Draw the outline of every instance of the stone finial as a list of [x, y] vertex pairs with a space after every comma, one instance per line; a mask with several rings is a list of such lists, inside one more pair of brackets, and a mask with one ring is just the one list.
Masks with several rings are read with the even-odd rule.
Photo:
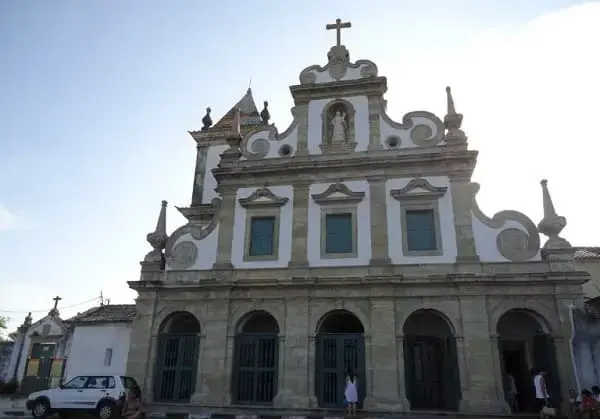
[[447, 130], [444, 138], [447, 144], [451, 145], [454, 144], [463, 144], [467, 142], [467, 136], [461, 128], [463, 119], [463, 115], [456, 112], [455, 106], [450, 87], [446, 87], [447, 101], [447, 113], [444, 118], [444, 124]]
[[565, 239], [559, 236], [562, 231], [567, 224], [566, 218], [557, 214], [547, 185], [548, 181], [545, 179], [541, 180], [543, 203], [544, 216], [538, 225], [538, 231], [548, 237], [548, 239], [543, 248], [546, 249], [551, 249], [572, 248], [571, 244]]
[[229, 137], [241, 137], [241, 112], [240, 108], [236, 108], [234, 111], [231, 130], [229, 134]]
[[152, 246], [153, 250], [148, 253], [144, 258], [144, 262], [149, 263], [162, 263], [164, 259], [163, 250], [165, 248], [168, 238], [166, 231], [166, 213], [167, 201], [163, 200], [161, 206], [161, 208], [157, 222], [156, 227], [154, 232], [148, 234], [146, 238], [149, 244]]
[[58, 317], [60, 313], [59, 314], [58, 305], [59, 301], [63, 299], [59, 296], [57, 296], [53, 298], [54, 304], [53, 308], [49, 311], [48, 315], [51, 316]]
[[270, 114], [268, 110], [268, 101], [264, 101], [264, 107], [260, 114], [260, 116], [262, 120], [262, 121], [266, 126], [269, 122], [270, 118]]
[[211, 110], [210, 106], [209, 108], [208, 106], [206, 109], [206, 114], [202, 119], [203, 126], [202, 129], [203, 131], [207, 130], [212, 126], [213, 122], [210, 116]]
[[18, 332], [21, 333], [25, 333], [31, 326], [33, 322], [32, 319], [32, 314], [30, 311], [27, 316], [26, 316], [22, 325], [20, 327], [19, 325]]

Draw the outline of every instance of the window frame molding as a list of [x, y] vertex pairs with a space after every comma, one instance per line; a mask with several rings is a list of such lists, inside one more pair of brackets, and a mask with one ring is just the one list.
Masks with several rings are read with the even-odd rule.
[[[436, 187], [423, 178], [414, 178], [403, 188], [390, 190], [390, 196], [400, 203], [401, 230], [402, 240], [402, 252], [403, 256], [439, 256], [443, 255], [443, 246], [441, 228], [441, 221], [439, 207], [439, 200], [444, 197], [448, 189], [448, 186]], [[407, 212], [413, 210], [433, 210], [436, 245], [436, 250], [408, 251], [408, 245]]]
[[[313, 194], [311, 196], [314, 202], [319, 205], [321, 210], [320, 219], [320, 259], [345, 259], [358, 257], [358, 220], [357, 216], [358, 210], [358, 206], [363, 200], [366, 194], [365, 192], [357, 192], [353, 191], [340, 181], [336, 183], [329, 185], [326, 190], [321, 193]], [[326, 227], [326, 221], [327, 215], [334, 214], [347, 214], [351, 214], [352, 226], [352, 252], [346, 253], [326, 253], [326, 246], [327, 234]]]
[[[289, 201], [289, 197], [281, 197], [273, 193], [267, 186], [257, 189], [247, 197], [238, 199], [238, 202], [245, 212], [244, 247], [243, 262], [262, 261], [273, 261], [279, 259], [280, 217], [282, 207], [286, 205]], [[250, 254], [252, 217], [274, 217], [275, 221], [274, 225], [273, 244], [273, 253], [269, 255], [259, 255], [255, 256]]]

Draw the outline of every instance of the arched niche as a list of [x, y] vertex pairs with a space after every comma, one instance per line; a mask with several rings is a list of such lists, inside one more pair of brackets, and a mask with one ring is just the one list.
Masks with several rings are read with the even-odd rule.
[[231, 388], [232, 400], [234, 404], [251, 405], [267, 405], [272, 403], [277, 393], [278, 387], [279, 357], [279, 324], [273, 315], [263, 310], [256, 310], [246, 314], [237, 322], [234, 349]]
[[186, 311], [173, 312], [165, 318], [159, 328], [159, 334], [167, 334], [192, 335], [201, 333], [201, 325], [197, 318], [192, 314]]
[[[547, 383], [553, 403], [560, 403], [561, 397], [560, 377], [556, 357], [556, 352], [549, 322], [539, 313], [530, 309], [513, 308], [504, 312], [499, 318], [496, 327], [498, 338], [498, 351], [505, 399], [509, 404], [513, 413], [533, 413], [537, 410], [536, 397], [532, 384], [532, 373], [538, 370], [543, 370], [547, 372]], [[510, 390], [515, 385], [518, 395], [513, 399]]]
[[409, 315], [403, 326], [403, 343], [406, 398], [410, 401], [411, 410], [425, 410], [429, 409], [453, 411], [458, 411], [461, 396], [460, 377], [454, 326], [443, 313], [430, 309], [419, 309]]
[[[327, 104], [323, 109], [321, 114], [322, 122], [322, 140], [320, 145], [321, 149], [324, 153], [328, 153], [333, 152], [337, 153], [354, 151], [356, 146], [355, 131], [355, 116], [356, 112], [354, 106], [349, 101], [342, 99], [335, 99]], [[343, 141], [337, 141], [333, 139], [333, 126], [332, 122], [336, 116], [344, 116], [345, 126], [345, 133]]]

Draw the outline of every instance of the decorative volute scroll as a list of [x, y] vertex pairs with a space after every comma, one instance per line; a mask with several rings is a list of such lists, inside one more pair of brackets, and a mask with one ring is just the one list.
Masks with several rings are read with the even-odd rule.
[[312, 194], [312, 198], [314, 202], [320, 205], [343, 204], [358, 204], [365, 198], [365, 192], [357, 192], [350, 190], [341, 180], [331, 185], [323, 192], [316, 194]]
[[491, 218], [485, 215], [480, 209], [476, 200], [476, 196], [480, 188], [479, 184], [470, 182], [469, 186], [471, 190], [471, 211], [476, 218], [485, 225], [494, 229], [500, 229], [507, 223], [512, 221], [521, 225], [525, 231], [517, 228], [507, 228], [499, 232], [496, 238], [498, 250], [503, 257], [514, 262], [518, 262], [530, 260], [536, 256], [540, 249], [540, 238], [535, 224], [525, 215], [517, 211], [507, 210], [498, 212]]
[[425, 178], [417, 178], [411, 180], [406, 186], [400, 189], [392, 190], [390, 191], [390, 195], [395, 199], [400, 201], [411, 200], [431, 200], [438, 199], [444, 196], [448, 188], [446, 186], [442, 187], [437, 187], [432, 185]]
[[380, 116], [383, 122], [392, 128], [403, 131], [408, 131], [411, 140], [417, 147], [433, 147], [438, 145], [444, 138], [445, 124], [435, 114], [425, 111], [416, 111], [410, 112], [404, 115], [401, 123], [395, 121], [390, 118], [385, 111], [384, 103], [380, 103]]
[[254, 208], [258, 207], [263, 208], [273, 207], [278, 208], [283, 206], [289, 201], [289, 197], [280, 197], [273, 193], [267, 186], [258, 189], [249, 196], [245, 198], [240, 198], [238, 201], [243, 208]]

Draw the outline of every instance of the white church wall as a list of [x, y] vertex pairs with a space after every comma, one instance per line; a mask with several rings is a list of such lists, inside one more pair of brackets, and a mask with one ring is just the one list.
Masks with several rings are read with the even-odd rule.
[[79, 375], [109, 375], [116, 374], [121, 375], [125, 374], [130, 343], [131, 329], [131, 324], [101, 324], [90, 326], [76, 326], [74, 329], [70, 353], [65, 366], [65, 379], [68, 380]]
[[[411, 128], [398, 128], [394, 127], [384, 118], [379, 118], [380, 141], [382, 146], [385, 148], [391, 148], [387, 140], [393, 137], [400, 139], [400, 140], [394, 149], [408, 149], [418, 147], [413, 140], [413, 135], [424, 130], [430, 130], [431, 135], [435, 135], [440, 131], [433, 120], [424, 116], [415, 116], [411, 117], [412, 123]], [[442, 140], [439, 144], [446, 144]], [[417, 136], [422, 138], [422, 135]]]
[[[477, 253], [482, 262], [508, 262], [509, 260], [503, 256], [501, 254], [498, 248], [497, 239], [498, 234], [504, 230], [511, 228], [517, 229], [527, 233], [527, 230], [519, 223], [515, 221], [507, 221], [501, 228], [493, 228], [486, 225], [482, 222], [474, 215], [472, 215], [472, 223], [474, 239]], [[538, 251], [538, 254], [530, 260], [542, 260]]]
[[[66, 333], [62, 326], [53, 318], [48, 316], [33, 324], [29, 329], [26, 334], [21, 357], [19, 361], [17, 377], [19, 381], [23, 378], [28, 356], [32, 343], [30, 336], [34, 334], [55, 336], [59, 335], [63, 335]], [[61, 339], [58, 343], [53, 339], [49, 339], [49, 343], [57, 344], [57, 351], [56, 356], [60, 358], [60, 357], [64, 356], [66, 340]]]
[[[274, 137], [274, 131], [266, 129], [258, 131], [252, 134], [248, 138], [244, 147], [244, 153], [262, 158], [276, 158], [284, 156], [293, 156], [297, 150], [298, 126], [294, 121], [293, 124], [284, 132], [279, 133], [278, 139]], [[240, 160], [248, 160], [248, 158], [243, 154]], [[289, 154], [285, 152], [289, 150]]]
[[452, 200], [452, 192], [450, 185], [449, 178], [445, 176], [424, 177], [433, 187], [448, 187], [447, 191], [438, 201], [439, 222], [440, 226], [440, 233], [442, 244], [442, 254], [433, 256], [405, 256], [403, 253], [401, 210], [401, 202], [393, 198], [390, 193], [393, 189], [400, 189], [406, 186], [413, 178], [390, 179], [386, 184], [387, 213], [388, 229], [389, 251], [389, 256], [393, 264], [420, 264], [443, 263], [455, 263], [457, 255], [456, 238]]
[[371, 257], [371, 238], [370, 231], [371, 223], [370, 218], [369, 187], [367, 181], [357, 180], [359, 181], [349, 181], [344, 183], [352, 192], [365, 192], [363, 200], [359, 203], [356, 210], [357, 214], [356, 218], [357, 228], [357, 257], [351, 258], [321, 258], [321, 206], [312, 200], [312, 195], [322, 193], [332, 184], [330, 183], [311, 184], [309, 191], [310, 194], [308, 210], [308, 223], [307, 240], [308, 244], [307, 255], [310, 267], [315, 267], [324, 266], [328, 267], [339, 266], [360, 266], [369, 265]]
[[[309, 154], [322, 154], [321, 146], [323, 138], [323, 123], [322, 114], [325, 107], [330, 103], [337, 101], [334, 99], [320, 99], [310, 101], [308, 107], [308, 150]], [[368, 100], [366, 96], [354, 96], [352, 97], [344, 97], [343, 99], [351, 103], [355, 110], [354, 119], [354, 140], [357, 144], [355, 150], [356, 152], [365, 151], [369, 144], [369, 121]]]
[[255, 192], [257, 188], [243, 188], [239, 189], [236, 196], [231, 261], [234, 267], [247, 269], [266, 268], [278, 268], [287, 267], [291, 257], [293, 217], [293, 186], [288, 185], [268, 187], [270, 191], [277, 196], [288, 198], [288, 202], [280, 208], [279, 219], [278, 254], [278, 260], [252, 261], [244, 261], [245, 240], [246, 234], [250, 234], [246, 230], [246, 209], [240, 205], [239, 199], [248, 197]]
[[[193, 242], [197, 248], [197, 255], [194, 262], [185, 270], [208, 270], [212, 269], [213, 265], [216, 261], [219, 225], [217, 224], [213, 231], [201, 240], [197, 240], [192, 237], [190, 233], [187, 233], [178, 238], [173, 247], [174, 249], [180, 242]], [[166, 267], [167, 271], [174, 270], [167, 262]]]
[[215, 198], [219, 196], [215, 190], [217, 186], [217, 182], [212, 173], [212, 170], [218, 166], [220, 159], [220, 155], [229, 147], [226, 145], [217, 145], [209, 147], [206, 161], [205, 170], [203, 189], [202, 203], [210, 203]]

